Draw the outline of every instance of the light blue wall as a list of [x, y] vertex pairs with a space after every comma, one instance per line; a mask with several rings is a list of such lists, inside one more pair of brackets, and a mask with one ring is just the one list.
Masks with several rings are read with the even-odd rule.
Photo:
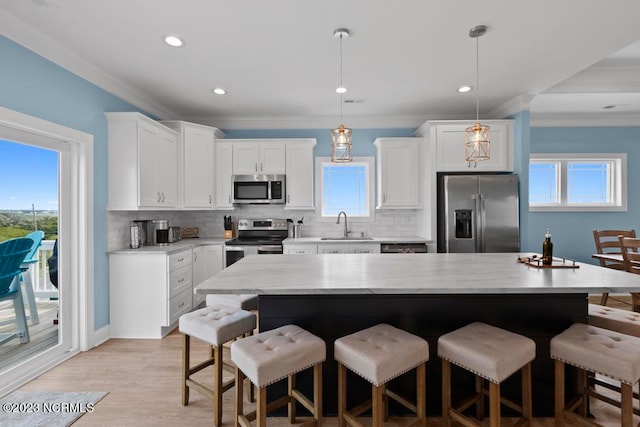
[[531, 153], [599, 153], [603, 152], [620, 153], [627, 153], [628, 205], [628, 212], [564, 212], [560, 213], [538, 212], [529, 213], [529, 237], [526, 250], [540, 252], [545, 230], [548, 226], [551, 230], [554, 247], [554, 255], [561, 255], [584, 262], [595, 263], [590, 256], [595, 250], [592, 233], [592, 229], [634, 229], [640, 232], [640, 193], [637, 185], [640, 181], [640, 141], [640, 127], [609, 127], [575, 128], [531, 128]]
[[107, 122], [103, 112], [110, 111], [136, 111], [136, 108], [92, 84], [4, 37], [0, 36], [0, 105], [7, 108], [88, 133], [94, 135], [94, 251], [95, 255], [94, 272], [94, 325], [96, 330], [109, 324], [108, 260], [106, 254], [107, 244], [107, 223], [106, 216], [107, 194]]

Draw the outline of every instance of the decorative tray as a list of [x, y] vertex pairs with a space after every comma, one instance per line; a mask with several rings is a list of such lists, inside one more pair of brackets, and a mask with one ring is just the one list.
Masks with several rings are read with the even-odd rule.
[[579, 268], [575, 260], [564, 258], [552, 258], [552, 265], [542, 265], [542, 256], [539, 254], [532, 254], [530, 255], [519, 255], [517, 261], [518, 262], [530, 266], [537, 268], [569, 268], [574, 269]]

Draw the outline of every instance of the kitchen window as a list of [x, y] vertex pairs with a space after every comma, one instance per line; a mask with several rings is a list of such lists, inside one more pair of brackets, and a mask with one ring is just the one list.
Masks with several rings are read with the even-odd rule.
[[626, 154], [606, 153], [608, 154], [531, 154], [529, 166], [529, 206], [531, 211], [627, 211], [626, 170]]
[[353, 162], [345, 163], [332, 163], [328, 157], [317, 159], [316, 169], [317, 199], [319, 204], [320, 220], [324, 218], [334, 220], [340, 211], [344, 211], [349, 218], [364, 221], [373, 220], [373, 161], [373, 157], [355, 158]]

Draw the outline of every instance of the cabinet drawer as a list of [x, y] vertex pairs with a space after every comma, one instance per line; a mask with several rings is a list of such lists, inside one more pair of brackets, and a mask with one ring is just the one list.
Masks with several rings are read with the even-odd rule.
[[192, 290], [188, 289], [172, 298], [168, 302], [169, 323], [165, 326], [169, 326], [177, 322], [180, 316], [190, 311], [192, 307]]
[[183, 251], [175, 254], [169, 255], [169, 270], [170, 272], [180, 268], [186, 265], [191, 265], [192, 261], [192, 251], [190, 248], [189, 250]]
[[188, 265], [178, 269], [172, 270], [169, 274], [169, 298], [171, 298], [187, 289], [192, 290], [192, 265]]

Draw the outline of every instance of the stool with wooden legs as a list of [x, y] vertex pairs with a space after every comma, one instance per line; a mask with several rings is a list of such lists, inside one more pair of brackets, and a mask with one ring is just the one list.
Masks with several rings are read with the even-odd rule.
[[[322, 422], [322, 365], [326, 357], [326, 345], [322, 339], [295, 325], [287, 325], [235, 341], [231, 346], [231, 358], [236, 367], [236, 381], [235, 385], [236, 403], [235, 425], [249, 427], [254, 419], [258, 427], [266, 426], [266, 414], [288, 404], [288, 417], [291, 424], [296, 423], [296, 402], [302, 404], [314, 417], [299, 426], [320, 426]], [[243, 381], [246, 376], [257, 387], [256, 410], [245, 414], [242, 396]], [[313, 367], [313, 401], [296, 388], [296, 374]], [[267, 386], [288, 378], [287, 395], [267, 404]]]
[[[555, 416], [556, 426], [563, 426], [566, 418], [581, 425], [595, 426], [600, 425], [587, 418], [588, 397], [592, 397], [621, 408], [621, 427], [632, 427], [634, 412], [640, 415], [640, 410], [633, 408], [633, 385], [640, 380], [640, 338], [580, 323], [576, 323], [551, 340], [550, 349], [551, 358], [555, 359]], [[620, 382], [621, 398], [620, 402], [599, 393], [588, 384], [587, 373], [598, 373]], [[578, 369], [578, 390], [574, 398], [565, 404], [565, 364], [572, 365]]]
[[[387, 324], [379, 324], [336, 340], [334, 346], [334, 357], [338, 364], [338, 426], [343, 427], [347, 424], [354, 426], [364, 426], [356, 417], [368, 410], [372, 410], [372, 427], [379, 427], [383, 425], [388, 409], [388, 398], [395, 400], [416, 414], [416, 425], [426, 426], [425, 408], [426, 404], [426, 363], [429, 358], [429, 345], [424, 339]], [[347, 408], [347, 368], [372, 383], [372, 399], [354, 408], [350, 412]], [[416, 400], [412, 402], [387, 388], [389, 381], [416, 368]]]
[[[531, 362], [535, 357], [535, 342], [529, 338], [479, 322], [475, 322], [438, 338], [438, 354], [442, 361], [443, 416], [446, 426], [450, 426], [453, 420], [465, 426], [480, 426], [479, 422], [463, 415], [463, 411], [476, 404], [476, 417], [481, 421], [484, 416], [484, 397], [486, 393], [483, 380], [489, 380], [489, 426], [494, 427], [501, 426], [501, 403], [520, 412], [523, 416], [512, 426], [530, 425], [532, 417], [531, 380]], [[476, 390], [472, 397], [456, 407], [452, 406], [451, 397], [451, 363], [476, 374]], [[518, 370], [522, 371], [522, 405], [518, 404], [501, 397], [500, 384]]]
[[[179, 320], [179, 329], [183, 336], [182, 393], [182, 404], [186, 406], [189, 401], [189, 389], [193, 388], [214, 401], [214, 424], [219, 427], [222, 422], [222, 394], [234, 385], [234, 380], [223, 382], [223, 368], [232, 369], [223, 361], [223, 344], [250, 333], [256, 328], [256, 317], [253, 313], [233, 307], [221, 305], [207, 307], [182, 315]], [[204, 341], [210, 345], [210, 358], [194, 366], [190, 366], [191, 337]], [[213, 389], [191, 378], [192, 375], [209, 366], [214, 366], [214, 378]]]

